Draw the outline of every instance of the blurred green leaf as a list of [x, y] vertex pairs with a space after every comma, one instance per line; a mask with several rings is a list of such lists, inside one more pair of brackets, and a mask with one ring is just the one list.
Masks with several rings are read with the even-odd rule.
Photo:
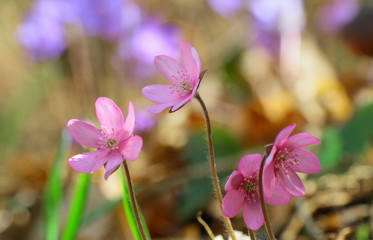
[[88, 198], [89, 188], [90, 184], [91, 174], [87, 174], [79, 173], [78, 178], [72, 200], [71, 201], [71, 205], [70, 210], [65, 227], [65, 230], [62, 237], [62, 240], [70, 240], [75, 239], [81, 225], [81, 224]]
[[[179, 204], [180, 216], [185, 220], [195, 216], [196, 213], [203, 208], [203, 207], [212, 196], [213, 190], [211, 179], [208, 177], [205, 177], [192, 182], [181, 196]], [[223, 129], [215, 129], [212, 133], [215, 156], [217, 162], [217, 166], [219, 178], [225, 177], [225, 173], [219, 170], [219, 163], [218, 159], [221, 159], [225, 157], [234, 155], [235, 157], [240, 151], [240, 142], [233, 134]], [[186, 149], [186, 156], [189, 164], [194, 165], [202, 162], [206, 162], [206, 176], [210, 176], [210, 171], [208, 162], [207, 141], [205, 133], [199, 132], [192, 135], [189, 140]], [[220, 164], [224, 164], [221, 161]]]
[[232, 92], [231, 97], [235, 98], [241, 102], [244, 102], [251, 97], [251, 92], [246, 79], [241, 73], [242, 57], [243, 49], [236, 49], [232, 51], [231, 56], [227, 56], [226, 60], [221, 68], [223, 75], [224, 85], [228, 88], [228, 92]]
[[195, 181], [190, 182], [189, 186], [185, 190], [182, 195], [179, 204], [179, 212], [180, 216], [184, 221], [191, 218], [195, 217], [196, 213], [200, 210], [206, 205], [208, 201], [212, 196], [212, 182], [208, 177]]
[[27, 124], [28, 117], [42, 102], [46, 97], [46, 89], [56, 84], [58, 79], [57, 77], [60, 70], [56, 64], [50, 63], [46, 63], [43, 67], [39, 68], [39, 71], [27, 76], [31, 79], [27, 79], [26, 83], [14, 91], [10, 98], [2, 107], [0, 114], [0, 142], [1, 144], [0, 153], [3, 157], [0, 159], [5, 159], [8, 154], [17, 147], [18, 143], [21, 139], [22, 135], [22, 131]]
[[343, 148], [346, 153], [356, 155], [362, 155], [365, 151], [368, 141], [372, 137], [373, 133], [373, 124], [371, 124], [373, 117], [373, 104], [371, 104], [360, 107], [350, 121], [343, 127], [341, 131], [341, 135], [343, 143]]
[[[222, 129], [216, 129], [212, 131], [213, 145], [214, 145], [215, 157], [218, 158], [236, 154], [240, 152], [240, 143], [238, 139], [234, 135], [227, 131]], [[198, 132], [193, 134], [192, 134], [188, 142], [186, 149], [186, 154], [187, 160], [191, 163], [197, 163], [205, 161], [208, 162], [208, 156], [206, 132]]]
[[57, 240], [59, 235], [60, 213], [60, 206], [62, 198], [63, 192], [63, 182], [61, 174], [64, 168], [64, 164], [63, 164], [66, 159], [67, 152], [69, 148], [70, 142], [70, 136], [65, 129], [62, 133], [60, 142], [52, 168], [50, 172], [49, 178], [45, 189], [43, 206], [44, 208], [44, 215], [45, 235], [47, 240]]
[[357, 240], [369, 240], [370, 238], [369, 239], [370, 232], [370, 228], [368, 224], [362, 224], [364, 225], [359, 225], [356, 230], [356, 236]]
[[119, 199], [109, 200], [104, 202], [92, 211], [88, 213], [84, 219], [83, 218], [82, 227], [83, 227], [87, 226], [94, 222], [106, 214], [111, 211], [119, 205], [122, 201], [122, 199], [121, 198], [117, 198]]
[[[133, 236], [135, 240], [142, 240], [141, 235], [137, 226], [137, 224], [131, 202], [129, 192], [129, 190], [123, 169], [121, 169], [120, 173], [120, 177], [122, 184], [122, 200], [125, 214], [131, 230]], [[146, 237], [150, 240], [151, 238], [145, 219], [138, 204], [136, 202], [139, 215], [140, 215], [140, 220], [142, 224]]]
[[322, 147], [318, 154], [318, 156], [320, 160], [323, 171], [326, 170], [330, 169], [335, 166], [341, 161], [343, 154], [343, 143], [341, 137], [340, 130], [336, 128], [332, 127], [331, 127], [324, 129], [324, 134], [321, 141], [322, 145]]

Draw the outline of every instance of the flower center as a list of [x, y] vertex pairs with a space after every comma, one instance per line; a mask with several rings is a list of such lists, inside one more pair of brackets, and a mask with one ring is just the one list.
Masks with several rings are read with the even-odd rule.
[[244, 179], [241, 183], [239, 189], [244, 195], [247, 202], [256, 202], [258, 199], [258, 193], [257, 182], [258, 180], [256, 175], [252, 175], [252, 176], [244, 178]]
[[173, 84], [174, 85], [170, 86], [170, 93], [175, 93], [180, 96], [185, 96], [189, 94], [192, 91], [193, 87], [191, 76], [186, 72], [184, 71], [177, 71], [176, 74], [171, 75]]
[[108, 149], [110, 150], [117, 149], [119, 148], [118, 144], [119, 145], [116, 134], [115, 135], [114, 131], [106, 131], [102, 130], [102, 134], [100, 138], [99, 136], [98, 147], [96, 148], [101, 149]]
[[255, 190], [256, 188], [256, 184], [252, 182], [247, 182], [246, 189], [247, 191], [251, 192]]
[[287, 148], [283, 148], [278, 151], [275, 156], [275, 169], [277, 170], [281, 169], [286, 175], [287, 173], [289, 168], [294, 165], [299, 165], [299, 162], [297, 154], [296, 154], [291, 150]]
[[109, 139], [106, 144], [108, 148], [112, 148], [111, 149], [117, 146], [117, 141], [113, 139]]

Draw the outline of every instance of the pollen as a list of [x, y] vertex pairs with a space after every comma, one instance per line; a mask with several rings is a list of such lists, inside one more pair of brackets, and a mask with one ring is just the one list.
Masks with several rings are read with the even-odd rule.
[[247, 182], [246, 186], [246, 190], [250, 192], [254, 191], [256, 188], [256, 184], [252, 182]]
[[117, 145], [117, 141], [113, 139], [109, 139], [111, 140], [108, 140], [106, 144], [108, 148], [112, 148], [111, 149]]

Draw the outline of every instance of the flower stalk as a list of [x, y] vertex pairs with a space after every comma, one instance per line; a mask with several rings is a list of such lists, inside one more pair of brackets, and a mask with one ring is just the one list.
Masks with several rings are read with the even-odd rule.
[[249, 228], [248, 227], [248, 231], [250, 238], [250, 240], [256, 240], [256, 237], [254, 231]]
[[220, 209], [223, 216], [223, 219], [229, 234], [231, 236], [232, 240], [236, 240], [236, 239], [230, 219], [223, 214], [222, 201], [223, 200], [221, 190], [219, 183], [219, 179], [217, 173], [215, 158], [213, 145], [212, 140], [212, 134], [210, 118], [208, 112], [207, 108], [204, 102], [198, 92], [196, 92], [195, 98], [198, 100], [203, 110], [207, 129], [208, 142], [209, 160], [214, 189], [215, 190], [215, 194], [219, 203]]
[[132, 207], [137, 225], [142, 239], [145, 240], [147, 240], [147, 238], [145, 234], [143, 226], [140, 219], [139, 212], [137, 207], [137, 203], [134, 192], [131, 178], [130, 174], [126, 161], [123, 161], [123, 165], [125, 172], [125, 174], [129, 190], [129, 193], [131, 201]]
[[259, 172], [259, 191], [261, 206], [264, 218], [265, 223], [265, 227], [270, 239], [271, 240], [275, 240], [275, 239], [270, 223], [266, 207], [266, 204], [264, 199], [263, 184], [263, 172], [265, 163], [267, 158], [267, 154], [265, 154], [261, 162]]

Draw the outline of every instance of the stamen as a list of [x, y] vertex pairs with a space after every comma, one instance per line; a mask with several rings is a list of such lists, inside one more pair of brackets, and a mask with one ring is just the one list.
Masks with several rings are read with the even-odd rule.
[[186, 72], [184, 71], [177, 71], [176, 74], [171, 75], [173, 84], [174, 85], [170, 86], [170, 93], [175, 93], [179, 95], [180, 96], [185, 96], [189, 94], [192, 91], [193, 87], [191, 76]]
[[290, 166], [298, 165], [300, 164], [297, 154], [287, 148], [282, 148], [284, 149], [279, 150], [276, 155], [275, 158], [275, 170], [279, 170], [281, 169], [284, 174], [288, 174], [288, 169], [292, 167]]
[[246, 201], [255, 203], [257, 200], [259, 195], [257, 186], [257, 182], [258, 180], [256, 175], [252, 175], [252, 176], [246, 178], [240, 183], [239, 190], [244, 196]]
[[109, 129], [101, 130], [102, 134], [99, 138], [98, 145], [98, 149], [119, 149], [118, 142], [116, 139], [116, 134], [114, 133], [114, 129], [107, 131]]

